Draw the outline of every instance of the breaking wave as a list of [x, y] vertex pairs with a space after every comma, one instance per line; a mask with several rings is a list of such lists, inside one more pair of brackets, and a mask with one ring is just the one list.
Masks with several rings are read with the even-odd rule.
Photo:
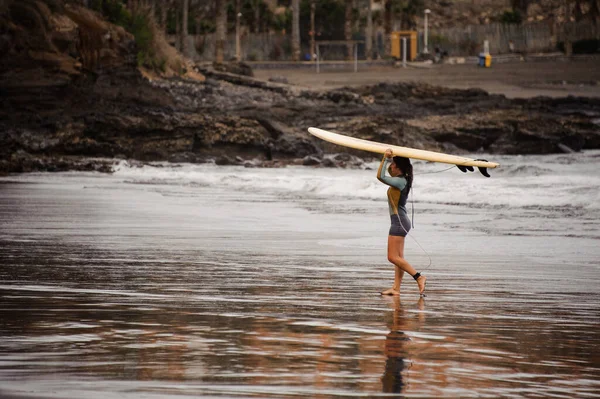
[[[491, 171], [492, 179], [485, 178], [477, 172], [464, 174], [448, 165], [416, 161], [413, 200], [417, 202], [452, 204], [473, 207], [492, 206], [506, 208], [526, 208], [553, 209], [560, 207], [600, 210], [600, 159], [597, 151], [577, 154], [542, 156], [511, 156], [489, 157], [500, 162], [502, 167]], [[267, 193], [296, 198], [341, 198], [385, 201], [385, 186], [375, 179], [377, 163], [368, 164], [366, 170], [333, 169], [292, 166], [280, 169], [257, 169], [234, 166], [220, 167], [210, 164], [159, 164], [152, 166], [132, 166], [124, 161], [116, 167], [115, 177], [129, 183], [178, 187], [184, 187], [190, 190], [206, 188], [235, 192]]]

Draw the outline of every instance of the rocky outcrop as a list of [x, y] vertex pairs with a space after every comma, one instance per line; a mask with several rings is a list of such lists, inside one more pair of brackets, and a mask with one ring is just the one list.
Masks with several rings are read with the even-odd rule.
[[4, 28], [2, 32], [2, 55], [0, 59], [0, 83], [3, 88], [62, 86], [69, 84], [75, 79], [86, 73], [118, 68], [127, 65], [135, 65], [135, 42], [133, 36], [120, 27], [108, 23], [87, 8], [73, 4], [63, 4], [61, 0], [48, 2], [29, 0], [7, 1], [4, 12], [0, 16], [0, 23]]

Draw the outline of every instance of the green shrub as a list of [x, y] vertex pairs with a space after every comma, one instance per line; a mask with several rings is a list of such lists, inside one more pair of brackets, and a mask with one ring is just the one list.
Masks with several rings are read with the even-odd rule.
[[502, 15], [500, 19], [500, 22], [506, 24], [521, 24], [522, 22], [522, 18], [521, 14], [517, 11], [505, 11]]
[[139, 66], [145, 66], [153, 68], [154, 66], [153, 60], [155, 56], [153, 49], [153, 33], [150, 24], [149, 17], [146, 15], [141, 13], [133, 16], [128, 30], [134, 35], [138, 49], [137, 60]]
[[[90, 8], [100, 11], [106, 19], [113, 24], [121, 26], [134, 36], [137, 47], [136, 61], [138, 66], [142, 66], [157, 71], [166, 72], [171, 61], [164, 51], [160, 46], [171, 47], [163, 43], [161, 38], [157, 39], [155, 36], [156, 29], [156, 23], [153, 16], [148, 9], [141, 8], [140, 10], [132, 14], [125, 6], [123, 0], [91, 0]], [[173, 68], [180, 73], [185, 69], [179, 63]]]
[[160, 59], [157, 66], [158, 70], [159, 70], [164, 73], [167, 69], [167, 61], [165, 58], [161, 58], [163, 59]]

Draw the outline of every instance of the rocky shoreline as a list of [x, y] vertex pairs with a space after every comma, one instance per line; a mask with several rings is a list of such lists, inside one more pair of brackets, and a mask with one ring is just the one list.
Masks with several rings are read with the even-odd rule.
[[[16, 36], [11, 39], [22, 46], [8, 51], [2, 59], [0, 75], [0, 174], [38, 171], [91, 170], [110, 172], [114, 163], [124, 159], [146, 162], [161, 161], [244, 165], [250, 167], [274, 167], [290, 164], [300, 164], [330, 167], [361, 167], [362, 160], [373, 160], [373, 154], [340, 148], [311, 137], [305, 129], [312, 126], [341, 132], [361, 138], [417, 148], [454, 153], [542, 154], [600, 148], [600, 127], [595, 123], [600, 116], [600, 99], [567, 97], [559, 99], [542, 98], [511, 100], [501, 95], [491, 95], [481, 90], [462, 90], [443, 88], [420, 83], [388, 83], [335, 90], [313, 90], [283, 83], [270, 82], [228, 72], [226, 68], [215, 69], [196, 66], [195, 78], [161, 78], [142, 73], [136, 66], [129, 37], [123, 35], [122, 42], [110, 44], [114, 50], [110, 61], [90, 71], [77, 66], [75, 55], [45, 56], [22, 50], [27, 41]], [[70, 40], [62, 32], [61, 42]]]
[[85, 76], [78, 81], [62, 87], [37, 87], [31, 91], [3, 89], [2, 121], [0, 125], [0, 171], [6, 173], [35, 171], [84, 170], [111, 171], [110, 159], [228, 164], [236, 164], [257, 167], [273, 167], [290, 163], [334, 167], [360, 167], [360, 159], [373, 159], [372, 154], [351, 150], [346, 155], [324, 156], [346, 151], [307, 135], [306, 127], [316, 126], [382, 142], [451, 153], [542, 154], [600, 148], [600, 129], [593, 121], [600, 107], [600, 100], [583, 98], [512, 100], [478, 90], [454, 90], [420, 84], [388, 84], [329, 91], [309, 90], [279, 83], [262, 82], [224, 73], [215, 73], [202, 83], [178, 78], [147, 80], [135, 69], [122, 69], [95, 76]]

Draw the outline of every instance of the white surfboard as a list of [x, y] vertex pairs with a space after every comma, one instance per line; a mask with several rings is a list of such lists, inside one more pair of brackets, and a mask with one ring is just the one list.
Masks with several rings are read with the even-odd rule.
[[491, 162], [436, 152], [422, 150], [370, 141], [356, 138], [332, 132], [317, 128], [312, 127], [308, 128], [309, 133], [319, 138], [329, 142], [351, 148], [382, 154], [389, 148], [393, 151], [394, 156], [400, 156], [415, 159], [456, 165], [462, 172], [473, 171], [473, 167], [478, 167], [481, 173], [485, 176], [489, 177], [486, 168], [496, 168], [500, 164]]

